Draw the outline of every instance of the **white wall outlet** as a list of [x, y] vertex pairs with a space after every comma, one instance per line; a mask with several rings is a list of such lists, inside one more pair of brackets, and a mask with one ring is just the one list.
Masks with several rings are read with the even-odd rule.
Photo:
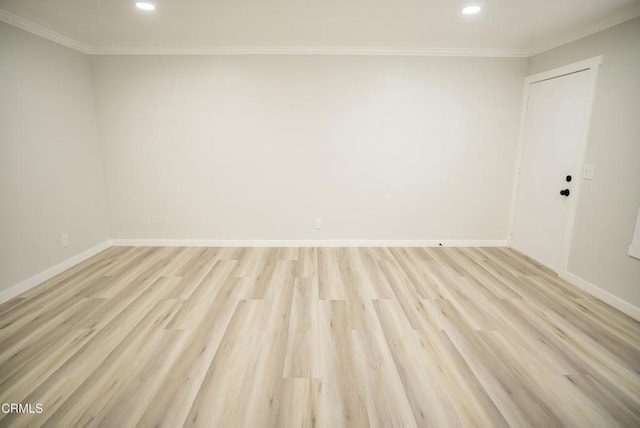
[[593, 180], [595, 179], [596, 171], [596, 166], [594, 165], [588, 164], [583, 166], [583, 177], [584, 179]]
[[69, 237], [68, 233], [65, 233], [61, 235], [61, 243], [63, 247], [68, 247], [69, 245]]
[[320, 230], [322, 227], [322, 218], [316, 218], [314, 222], [314, 227], [316, 230]]

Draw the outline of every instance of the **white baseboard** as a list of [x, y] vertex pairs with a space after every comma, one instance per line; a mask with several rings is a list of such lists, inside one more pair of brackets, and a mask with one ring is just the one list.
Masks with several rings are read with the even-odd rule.
[[556, 273], [561, 278], [567, 281], [596, 298], [619, 310], [635, 319], [640, 321], [640, 309], [610, 293], [592, 284], [578, 276], [567, 271], [562, 271], [537, 260], [527, 255], [516, 247], [510, 246], [511, 249], [530, 259]]
[[190, 247], [321, 247], [435, 247], [439, 246], [450, 247], [504, 247], [507, 241], [501, 240], [185, 240], [163, 239], [115, 239], [108, 240], [62, 262], [6, 290], [0, 292], [0, 303], [7, 301], [95, 255], [112, 246], [135, 246], [158, 247], [162, 246], [173, 247], [183, 246]]
[[109, 241], [105, 241], [74, 256], [26, 280], [10, 288], [0, 292], [0, 304], [12, 298], [21, 294], [47, 280], [78, 264], [91, 257], [110, 247], [112, 243]]
[[170, 239], [113, 239], [110, 244], [114, 246], [169, 247], [435, 247], [439, 246], [450, 247], [506, 247], [506, 240], [192, 240]]
[[635, 319], [640, 321], [640, 308], [636, 307], [614, 295], [594, 285], [574, 274], [567, 272], [560, 273], [559, 276], [591, 295], [617, 309]]
[[[0, 293], [0, 304], [22, 293], [76, 265], [112, 246], [179, 247], [183, 246], [188, 247], [439, 247], [506, 247], [506, 240], [185, 240], [163, 239], [114, 239], [103, 242], [40, 273]], [[619, 310], [635, 319], [640, 320], [640, 309], [579, 277], [569, 272], [561, 272], [559, 276], [586, 292]]]

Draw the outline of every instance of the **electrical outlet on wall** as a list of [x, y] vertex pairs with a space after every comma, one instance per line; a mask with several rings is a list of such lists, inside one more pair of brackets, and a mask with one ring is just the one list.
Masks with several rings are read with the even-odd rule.
[[587, 164], [588, 165], [584, 165], [583, 172], [583, 177], [584, 179], [593, 180], [595, 179], [596, 170], [596, 166], [595, 165]]
[[65, 233], [61, 235], [61, 243], [63, 247], [68, 247], [69, 245], [69, 234], [67, 233]]
[[322, 227], [322, 218], [316, 218], [314, 223], [314, 227], [316, 230], [320, 230]]

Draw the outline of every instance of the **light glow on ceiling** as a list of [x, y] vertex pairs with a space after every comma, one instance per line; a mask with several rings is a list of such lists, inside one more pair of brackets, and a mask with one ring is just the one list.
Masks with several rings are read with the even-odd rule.
[[481, 7], [476, 5], [472, 5], [474, 6], [468, 6], [462, 9], [462, 13], [466, 15], [470, 15], [478, 13], [481, 11]]
[[155, 4], [150, 2], [144, 1], [139, 1], [135, 3], [135, 4], [138, 9], [145, 11], [154, 11], [156, 8]]

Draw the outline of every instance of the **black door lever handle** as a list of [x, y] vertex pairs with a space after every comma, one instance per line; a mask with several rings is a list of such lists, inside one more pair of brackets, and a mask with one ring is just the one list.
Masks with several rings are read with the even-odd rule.
[[570, 190], [568, 189], [563, 189], [565, 190], [561, 190], [560, 193], [563, 196], [569, 196], [570, 194]]

